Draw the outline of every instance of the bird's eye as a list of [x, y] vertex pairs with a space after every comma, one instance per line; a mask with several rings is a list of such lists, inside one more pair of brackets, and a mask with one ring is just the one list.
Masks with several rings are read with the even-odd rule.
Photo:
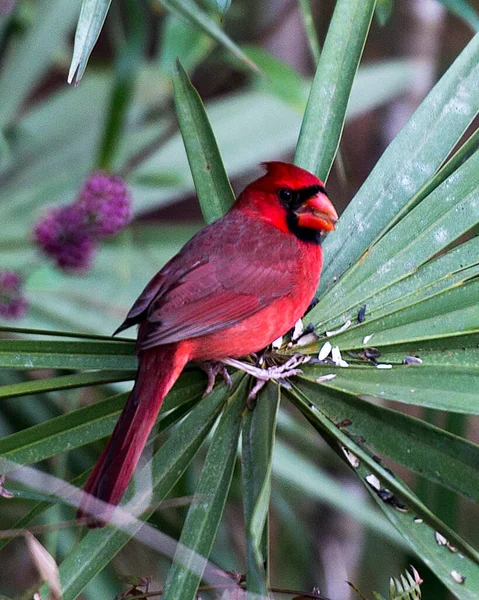
[[279, 199], [284, 203], [289, 203], [292, 199], [293, 194], [291, 190], [287, 188], [283, 188], [279, 190], [278, 195]]

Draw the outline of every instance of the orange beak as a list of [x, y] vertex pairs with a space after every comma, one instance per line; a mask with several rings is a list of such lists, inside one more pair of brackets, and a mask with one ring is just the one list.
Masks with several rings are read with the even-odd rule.
[[320, 192], [303, 203], [298, 209], [294, 211], [298, 218], [298, 226], [325, 231], [331, 231], [335, 229], [335, 225], [338, 219], [338, 216], [334, 207], [326, 194]]

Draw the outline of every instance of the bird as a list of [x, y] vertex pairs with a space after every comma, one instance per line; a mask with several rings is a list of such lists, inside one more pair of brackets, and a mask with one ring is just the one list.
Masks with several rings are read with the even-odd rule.
[[[322, 237], [335, 228], [338, 216], [321, 180], [308, 171], [289, 163], [275, 161], [262, 163], [266, 173], [248, 185], [238, 197], [226, 214], [195, 234], [183, 247], [148, 283], [115, 333], [138, 325], [136, 348], [138, 368], [133, 388], [110, 438], [84, 486], [78, 516], [89, 519], [89, 527], [101, 527], [107, 522], [115, 505], [119, 504], [130, 481], [164, 399], [188, 362], [195, 361], [207, 365], [209, 392], [212, 388], [215, 374], [227, 364], [242, 367], [239, 359], [263, 349], [290, 330], [306, 311], [318, 286], [322, 265]], [[277, 367], [270, 370], [244, 366], [244, 370], [264, 379], [294, 374], [289, 360], [284, 371]], [[112, 511], [93, 509], [92, 497], [108, 502]]]

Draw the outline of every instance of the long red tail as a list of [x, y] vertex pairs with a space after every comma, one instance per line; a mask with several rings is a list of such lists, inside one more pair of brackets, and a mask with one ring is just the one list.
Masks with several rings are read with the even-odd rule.
[[[180, 343], [161, 346], [142, 352], [139, 356], [139, 366], [134, 386], [108, 442], [83, 488], [85, 492], [113, 505], [118, 505], [130, 481], [161, 406], [166, 395], [180, 374], [188, 359], [187, 354]], [[80, 519], [92, 510], [91, 497], [84, 495], [77, 515]], [[99, 517], [98, 510], [94, 511], [97, 518], [90, 526], [102, 526], [111, 514], [113, 508], [109, 511], [103, 511]]]

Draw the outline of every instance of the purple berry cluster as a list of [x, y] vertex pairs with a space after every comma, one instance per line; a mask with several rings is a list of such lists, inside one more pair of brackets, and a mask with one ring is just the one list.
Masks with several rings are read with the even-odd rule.
[[50, 209], [36, 224], [33, 231], [35, 241], [44, 254], [54, 259], [57, 265], [64, 270], [84, 272], [91, 266], [98, 241], [103, 238], [111, 236], [121, 231], [131, 221], [131, 199], [124, 181], [119, 177], [99, 171], [94, 173], [87, 179], [76, 200], [71, 204]]
[[90, 266], [93, 259], [95, 248], [95, 242], [85, 225], [87, 221], [85, 212], [75, 204], [51, 208], [36, 225], [34, 229], [34, 237], [36, 242], [40, 247], [43, 253], [55, 259], [57, 265], [62, 269], [84, 271]]
[[23, 293], [23, 277], [14, 271], [0, 271], [0, 317], [7, 319], [18, 319], [25, 315], [28, 308], [28, 303]]
[[90, 231], [93, 236], [100, 237], [108, 237], [121, 231], [131, 221], [131, 200], [124, 181], [119, 177], [101, 172], [97, 172], [87, 179], [81, 191], [76, 204], [84, 211], [87, 216]]
[[13, 12], [14, 8], [15, 8], [16, 0], [0, 0], [0, 15], [8, 15]]

